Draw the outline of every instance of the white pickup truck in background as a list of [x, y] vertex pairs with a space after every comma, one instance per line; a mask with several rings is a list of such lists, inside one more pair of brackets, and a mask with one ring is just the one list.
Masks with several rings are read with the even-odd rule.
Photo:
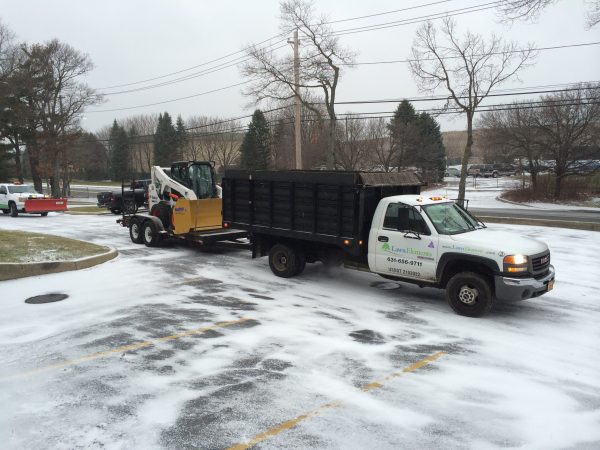
[[34, 213], [43, 216], [47, 216], [49, 212], [66, 210], [67, 206], [67, 198], [62, 198], [56, 199], [40, 193], [36, 192], [33, 186], [25, 184], [11, 184], [5, 183], [0, 185], [0, 208], [4, 214], [9, 214], [13, 217], [17, 217], [19, 213]]

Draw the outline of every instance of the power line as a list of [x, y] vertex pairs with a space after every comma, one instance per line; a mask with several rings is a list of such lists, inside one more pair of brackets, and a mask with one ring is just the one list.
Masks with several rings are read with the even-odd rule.
[[100, 110], [89, 110], [85, 113], [96, 113], [111, 112], [127, 110], [136, 109], [144, 107], [153, 106], [164, 104], [201, 96], [216, 92], [222, 91], [249, 83], [251, 80], [246, 81], [227, 86], [199, 93], [177, 98], [158, 102], [147, 104], [128, 107]]
[[336, 20], [332, 21], [324, 22], [324, 24], [332, 24], [345, 22], [357, 20], [374, 17], [385, 15], [393, 14], [394, 13], [423, 8], [453, 1], [455, 0], [442, 0], [434, 2], [400, 9], [371, 14], [344, 19]]
[[[495, 55], [517, 53], [522, 53], [530, 51], [542, 51], [591, 46], [600, 44], [600, 41], [585, 43], [569, 44], [545, 47], [515, 50], [488, 53], [491, 55]], [[353, 63], [341, 63], [337, 65], [344, 66], [373, 65], [384, 64], [407, 63], [416, 62], [416, 59], [405, 59], [403, 60], [389, 60]], [[442, 57], [441, 60], [454, 59], [461, 59], [461, 56], [454, 56], [450, 57]], [[428, 61], [437, 60], [437, 58], [424, 58], [419, 61]], [[482, 54], [475, 54], [473, 57], [486, 56]]]
[[[214, 73], [228, 68], [237, 66], [241, 63], [248, 61], [250, 57], [243, 56], [235, 59], [207, 69], [178, 78], [147, 86], [143, 86], [136, 88], [121, 91], [102, 93], [102, 95], [108, 96], [117, 95], [153, 89], [178, 83], [198, 78], [202, 76]], [[282, 46], [277, 47], [271, 50], [276, 51], [282, 48], [287, 47], [287, 43]]]
[[[404, 100], [411, 102], [441, 101], [451, 100], [450, 96], [446, 96], [442, 97], [418, 97], [399, 99], [389, 99], [367, 100], [336, 102], [335, 105], [349, 104], [364, 104], [371, 103], [369, 104], [384, 103], [399, 103]], [[521, 92], [493, 93], [489, 94], [485, 97], [513, 96], [517, 95], [538, 94], [544, 94], [560, 92], [573, 91], [582, 90], [579, 86], [578, 88], [569, 88], [553, 90], [548, 90], [526, 91]], [[467, 96], [458, 96], [459, 99], [469, 98]]]
[[343, 30], [339, 30], [333, 33], [334, 35], [339, 36], [359, 33], [397, 27], [407, 25], [424, 22], [431, 20], [448, 17], [452, 17], [491, 9], [496, 7], [505, 2], [501, 0], [467, 7], [459, 8], [453, 10], [410, 18], [360, 27], [351, 28]]
[[[99, 90], [108, 89], [131, 86], [137, 84], [153, 81], [175, 75], [185, 72], [214, 63], [246, 51], [244, 50], [240, 50], [221, 57], [193, 66], [186, 68], [173, 72], [159, 76], [143, 80], [127, 83], [115, 85], [107, 86], [99, 88]], [[273, 39], [285, 36], [288, 33], [281, 33], [271, 37], [258, 43], [257, 45], [261, 45]], [[269, 47], [286, 41], [288, 39], [284, 39], [265, 47]]]
[[[98, 88], [99, 90], [125, 87], [157, 80], [165, 78], [192, 70], [229, 58], [245, 51], [244, 49], [202, 63], [173, 72], [139, 81], [108, 86]], [[390, 14], [437, 5], [438, 4], [447, 3], [456, 0], [441, 0], [439, 1], [433, 2], [421, 5], [366, 15], [326, 22], [323, 24], [333, 24], [357, 20]], [[264, 40], [255, 45], [259, 46], [272, 40], [284, 37], [288, 33], [280, 33]], [[267, 48], [287, 41], [287, 38], [286, 38], [266, 46]]]
[[[221, 70], [251, 59], [243, 56], [195, 74], [191, 74], [174, 80], [170, 80], [157, 84], [149, 86], [144, 86], [129, 90], [105, 93], [105, 95], [115, 95], [141, 91], [151, 89], [181, 82]], [[402, 21], [388, 22], [394, 26], [417, 23], [432, 19], [439, 18], [433, 16], [450, 16], [474, 12], [489, 8], [480, 8], [482, 5], [470, 6], [472, 7], [461, 8], [447, 12], [431, 14], [410, 19], [403, 19]], [[199, 67], [228, 58], [237, 54], [245, 52], [245, 50], [241, 50], [216, 59], [194, 66], [174, 72], [160, 76], [140, 81], [118, 85], [108, 86], [100, 89], [106, 89], [130, 86], [160, 79], [192, 70]], [[334, 23], [360, 19], [414, 9], [448, 2], [453, 0], [444, 0], [423, 5], [369, 15], [325, 23]], [[337, 35], [353, 34], [356, 29], [370, 28], [355, 32], [373, 31], [379, 29], [382, 24], [379, 24], [370, 26], [333, 32]], [[255, 45], [260, 45], [274, 38], [284, 36], [282, 33], [259, 43]], [[271, 47], [280, 43], [287, 42], [285, 38], [266, 47]], [[501, 0], [483, 5], [499, 4]], [[275, 48], [278, 50], [286, 46], [285, 45]], [[407, 20], [413, 22], [401, 23], [398, 22], [406, 22]], [[236, 63], [232, 62], [236, 60], [241, 60]], [[382, 28], [388, 28], [391, 26], [386, 26]]]

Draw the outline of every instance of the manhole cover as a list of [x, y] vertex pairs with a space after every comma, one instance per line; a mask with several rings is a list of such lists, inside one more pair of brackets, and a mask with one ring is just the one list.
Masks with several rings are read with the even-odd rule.
[[50, 293], [52, 294], [47, 294], [31, 297], [25, 300], [25, 303], [32, 304], [39, 304], [55, 302], [63, 300], [69, 297], [65, 294], [54, 293]]

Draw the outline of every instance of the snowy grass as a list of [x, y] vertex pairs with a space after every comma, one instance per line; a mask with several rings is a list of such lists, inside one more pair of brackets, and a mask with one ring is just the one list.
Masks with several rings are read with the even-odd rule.
[[60, 261], [77, 259], [106, 252], [109, 248], [72, 239], [42, 234], [17, 231], [0, 230], [0, 262], [7, 263], [20, 263]]

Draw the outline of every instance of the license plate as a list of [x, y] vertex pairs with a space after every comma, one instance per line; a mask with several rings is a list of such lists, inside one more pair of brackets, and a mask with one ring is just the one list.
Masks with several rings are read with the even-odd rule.
[[549, 281], [547, 286], [547, 290], [548, 292], [552, 290], [554, 286], [554, 280], [550, 281]]

